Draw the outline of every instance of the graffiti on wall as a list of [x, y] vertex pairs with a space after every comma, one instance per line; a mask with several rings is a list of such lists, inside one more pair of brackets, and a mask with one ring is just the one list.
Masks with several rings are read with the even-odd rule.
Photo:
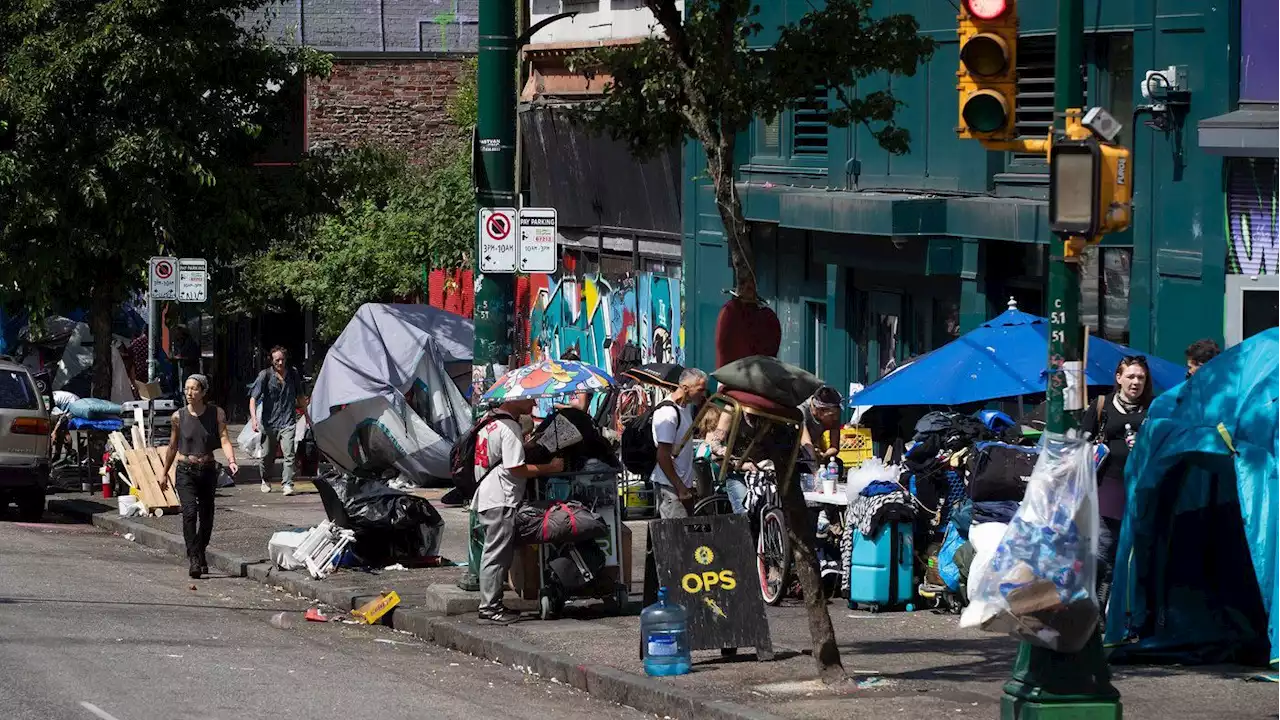
[[532, 358], [559, 357], [571, 348], [576, 348], [582, 360], [612, 372], [626, 361], [683, 363], [684, 353], [680, 280], [647, 272], [612, 283], [602, 278], [566, 276], [546, 287], [537, 289], [532, 303], [529, 325]]
[[1231, 172], [1228, 202], [1228, 233], [1230, 240], [1228, 251], [1228, 272], [1233, 274], [1262, 275], [1280, 274], [1280, 234], [1278, 230], [1276, 162], [1272, 160], [1236, 160]]

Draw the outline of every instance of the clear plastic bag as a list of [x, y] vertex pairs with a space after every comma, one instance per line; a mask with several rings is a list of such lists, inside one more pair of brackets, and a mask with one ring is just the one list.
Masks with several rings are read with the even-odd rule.
[[242, 450], [251, 457], [255, 459], [260, 459], [264, 456], [264, 451], [260, 432], [254, 432], [251, 424], [245, 424], [237, 439], [238, 444]]
[[1028, 484], [1026, 495], [993, 555], [987, 562], [976, 563], [969, 584], [970, 604], [961, 617], [961, 625], [1009, 635], [1064, 654], [1079, 651], [1094, 633], [1099, 617], [1096, 589], [1099, 516], [1093, 445], [1081, 438], [1045, 434], [1044, 447]]

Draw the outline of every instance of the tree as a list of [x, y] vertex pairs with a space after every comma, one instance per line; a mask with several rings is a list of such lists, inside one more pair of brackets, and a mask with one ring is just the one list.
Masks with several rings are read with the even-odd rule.
[[329, 58], [306, 48], [278, 46], [268, 41], [263, 24], [245, 19], [262, 15], [270, 0], [15, 0], [0, 18], [0, 115], [9, 125], [0, 137], [0, 278], [36, 313], [49, 310], [55, 300], [88, 304], [95, 343], [94, 392], [102, 395], [110, 386], [110, 323], [113, 307], [144, 283], [146, 259], [159, 252], [204, 257], [215, 263], [290, 227], [292, 207], [268, 200], [279, 180], [251, 167], [290, 108], [284, 88], [300, 78], [328, 73]]
[[[918, 34], [918, 23], [909, 15], [874, 16], [872, 0], [828, 0], [816, 3], [799, 21], [779, 28], [778, 41], [768, 48], [757, 47], [763, 26], [758, 22], [759, 7], [750, 0], [686, 0], [683, 14], [674, 0], [645, 0], [644, 4], [654, 15], [662, 34], [633, 44], [592, 49], [571, 57], [570, 67], [589, 76], [603, 72], [611, 76], [599, 101], [587, 105], [576, 117], [628, 144], [633, 154], [643, 159], [686, 139], [696, 140], [704, 150], [707, 172], [725, 231], [731, 265], [740, 288], [745, 279], [754, 280], [754, 251], [736, 185], [735, 150], [739, 137], [756, 117], [771, 117], [802, 102], [833, 94], [839, 106], [830, 114], [830, 124], [842, 127], [854, 124], [868, 126], [882, 147], [898, 155], [909, 151], [909, 133], [893, 123], [900, 103], [888, 89], [857, 95], [858, 82], [876, 74], [914, 75], [919, 63], [932, 56], [934, 41]], [[815, 656], [823, 680], [830, 683], [846, 679], [821, 589], [812, 533], [804, 533], [808, 515], [795, 477], [779, 478], [794, 549], [797, 573], [805, 595]]]
[[392, 301], [410, 294], [421, 286], [423, 267], [461, 263], [474, 243], [474, 208], [469, 155], [455, 151], [448, 152], [442, 161], [429, 169], [412, 165], [402, 154], [376, 147], [363, 147], [338, 153], [327, 172], [338, 174], [347, 190], [333, 214], [320, 218], [311, 231], [285, 242], [279, 242], [245, 266], [241, 284], [248, 297], [261, 302], [292, 296], [300, 305], [318, 312], [319, 332], [326, 340], [336, 337], [363, 303]]

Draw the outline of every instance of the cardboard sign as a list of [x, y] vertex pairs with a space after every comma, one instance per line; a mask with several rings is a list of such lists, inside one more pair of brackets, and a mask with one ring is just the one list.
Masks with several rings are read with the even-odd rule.
[[655, 595], [657, 585], [666, 586], [668, 599], [682, 606], [688, 612], [690, 648], [694, 650], [754, 647], [760, 660], [772, 659], [772, 645], [757, 573], [755, 545], [752, 541], [747, 517], [738, 515], [718, 515], [707, 517], [652, 521], [649, 525], [649, 545], [656, 571], [656, 584], [649, 582]]

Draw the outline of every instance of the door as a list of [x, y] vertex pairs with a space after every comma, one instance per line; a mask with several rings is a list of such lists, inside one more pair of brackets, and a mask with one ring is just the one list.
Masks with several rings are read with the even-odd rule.
[[804, 368], [820, 378], [824, 378], [823, 372], [827, 369], [824, 361], [827, 325], [826, 320], [826, 302], [806, 301], [806, 305], [803, 361]]
[[901, 293], [882, 291], [871, 291], [868, 295], [868, 347], [865, 359], [864, 371], [868, 384], [877, 380], [891, 372], [905, 357], [905, 347], [903, 341], [903, 297]]
[[1227, 282], [1225, 339], [1228, 348], [1262, 331], [1277, 326], [1280, 322], [1280, 276], [1272, 275], [1249, 276], [1245, 275], [1227, 275]]

